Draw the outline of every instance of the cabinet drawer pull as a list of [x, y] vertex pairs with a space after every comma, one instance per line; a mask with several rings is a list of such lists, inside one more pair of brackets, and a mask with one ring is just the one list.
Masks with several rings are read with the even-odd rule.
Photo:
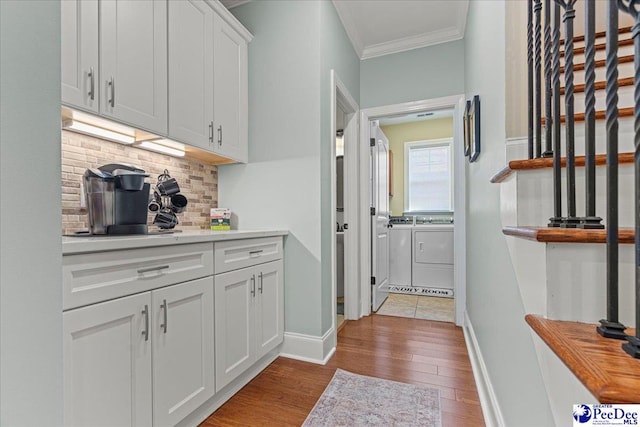
[[170, 266], [168, 265], [164, 265], [160, 266], [157, 266], [139, 269], [136, 271], [140, 274], [141, 274], [154, 271], [160, 271], [165, 269], [169, 269]]
[[166, 299], [163, 299], [163, 302], [160, 307], [163, 311], [164, 321], [165, 322], [159, 326], [162, 328], [165, 335], [167, 332], [167, 321], [168, 313], [167, 315], [168, 308]]
[[252, 285], [251, 288], [251, 294], [254, 298], [255, 296], [255, 274], [253, 274], [251, 278]]
[[260, 255], [263, 251], [264, 250], [253, 250], [255, 251], [250, 251], [249, 254], [251, 256], [256, 256]]
[[113, 109], [115, 106], [115, 84], [113, 76], [111, 76], [109, 82], [108, 80], [108, 85], [110, 88], [110, 92], [111, 96], [108, 102]]
[[145, 318], [145, 328], [142, 334], [147, 342], [149, 339], [149, 314], [148, 305], [144, 305], [146, 306], [142, 312]]
[[212, 120], [209, 125], [209, 142], [212, 143], [213, 143], [214, 138], [213, 131], [214, 124]]
[[261, 295], [263, 292], [263, 274], [261, 271], [259, 274], [259, 289]]
[[91, 100], [94, 100], [95, 89], [94, 85], [95, 81], [94, 67], [90, 67], [90, 72], [89, 70], [88, 76], [90, 79], [90, 90], [88, 94]]
[[222, 126], [221, 124], [218, 128], [218, 145], [221, 146], [222, 146]]

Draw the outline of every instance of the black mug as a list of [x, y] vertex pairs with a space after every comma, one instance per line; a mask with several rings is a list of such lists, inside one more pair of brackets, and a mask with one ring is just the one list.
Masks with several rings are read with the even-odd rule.
[[156, 188], [160, 195], [165, 196], [169, 196], [180, 192], [179, 186], [175, 178], [170, 178], [165, 180], [157, 182]]
[[175, 227], [178, 223], [178, 219], [174, 213], [170, 210], [162, 209], [156, 215], [154, 219], [153, 224], [158, 226], [159, 228], [166, 229], [170, 229]]
[[184, 195], [180, 194], [174, 194], [170, 199], [170, 203], [169, 208], [175, 213], [180, 213], [184, 211], [188, 203], [187, 199]]

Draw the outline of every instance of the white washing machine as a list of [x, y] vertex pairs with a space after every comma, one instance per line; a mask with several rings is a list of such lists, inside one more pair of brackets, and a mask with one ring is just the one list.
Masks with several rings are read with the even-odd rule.
[[402, 225], [394, 224], [389, 230], [389, 254], [390, 260], [389, 283], [391, 286], [410, 287], [412, 280], [411, 268], [412, 256], [412, 235], [413, 225]]
[[411, 282], [414, 287], [434, 288], [445, 289], [453, 289], [454, 284], [453, 277], [453, 230], [454, 232], [453, 224], [431, 224], [429, 225], [418, 225], [413, 228], [413, 246], [412, 275]]

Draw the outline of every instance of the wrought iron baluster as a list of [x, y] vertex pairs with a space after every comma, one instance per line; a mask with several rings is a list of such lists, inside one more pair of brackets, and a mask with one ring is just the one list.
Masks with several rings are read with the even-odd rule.
[[579, 227], [586, 229], [601, 229], [605, 226], [601, 224], [602, 218], [595, 216], [596, 206], [596, 188], [595, 145], [595, 141], [596, 137], [595, 132], [595, 82], [596, 78], [595, 67], [595, 0], [585, 0], [585, 112], [585, 177], [586, 183], [585, 188], [586, 198], [585, 215]]
[[635, 309], [636, 335], [627, 337], [628, 342], [622, 346], [626, 352], [636, 358], [640, 358], [640, 217], [640, 131], [640, 13], [638, 9], [640, 2], [639, 0], [618, 0], [618, 5], [621, 10], [631, 15], [636, 22], [632, 28], [632, 37], [634, 40], [634, 139], [635, 157], [634, 168], [635, 198], [634, 202], [635, 206], [635, 268], [636, 272], [635, 279], [636, 311]]
[[561, 170], [561, 122], [560, 118], [561, 114], [560, 93], [560, 27], [561, 23], [560, 18], [560, 5], [554, 2], [552, 53], [552, 93], [553, 109], [552, 114], [553, 164], [554, 208], [554, 217], [550, 218], [549, 227], [560, 227], [563, 221], [562, 214]]
[[618, 317], [619, 298], [618, 294], [619, 278], [618, 234], [619, 230], [618, 217], [618, 82], [618, 9], [617, 0], [607, 0], [606, 53], [606, 99], [607, 177], [607, 237], [606, 252], [607, 268], [607, 308], [606, 319], [600, 320], [600, 326], [596, 327], [599, 334], [607, 338], [626, 339], [625, 326], [619, 322]]
[[527, 0], [528, 13], [527, 14], [527, 62], [528, 84], [528, 158], [532, 159], [534, 155], [533, 133], [534, 119], [534, 115], [533, 110], [534, 106], [533, 81], [533, 0]]
[[552, 56], [551, 52], [552, 44], [551, 17], [551, 13], [550, 0], [544, 0], [544, 52], [545, 96], [545, 150], [542, 154], [542, 157], [548, 158], [553, 156], [552, 145], [552, 128], [553, 124], [552, 115], [552, 93], [551, 89], [552, 81]]
[[534, 4], [535, 22], [535, 158], [541, 158], [542, 136], [541, 122], [542, 112], [541, 92], [542, 82], [542, 75], [541, 71], [542, 57], [541, 43], [542, 39], [541, 28], [541, 13], [542, 5], [541, 0], [535, 0]]
[[574, 48], [573, 21], [575, 17], [575, 11], [574, 6], [577, 0], [555, 0], [565, 11], [563, 18], [565, 25], [565, 67], [564, 71], [565, 77], [565, 113], [566, 119], [565, 123], [566, 137], [566, 165], [567, 187], [567, 217], [563, 222], [562, 227], [571, 228], [575, 228], [580, 221], [576, 216], [575, 173], [575, 150], [574, 95], [574, 75], [573, 64]]

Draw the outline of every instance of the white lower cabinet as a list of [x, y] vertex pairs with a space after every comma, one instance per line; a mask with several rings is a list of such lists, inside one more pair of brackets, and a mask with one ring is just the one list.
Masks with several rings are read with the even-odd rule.
[[173, 426], [200, 406], [215, 394], [214, 380], [213, 277], [209, 277], [152, 291], [153, 318], [152, 327], [153, 384], [153, 424], [157, 426]]
[[64, 342], [64, 405], [65, 425], [74, 426], [100, 425], [111, 426], [169, 426], [177, 423], [214, 395], [213, 276], [203, 278], [143, 293], [68, 311], [63, 314]]
[[215, 326], [216, 370], [216, 392], [220, 390], [240, 375], [255, 362], [282, 343], [284, 334], [284, 298], [283, 263], [281, 259], [267, 263], [215, 275]]
[[69, 311], [63, 314], [64, 422], [66, 426], [87, 426], [91, 425], [114, 426], [152, 426], [152, 366], [151, 343], [145, 334], [148, 316], [151, 305], [151, 294], [144, 293]]

